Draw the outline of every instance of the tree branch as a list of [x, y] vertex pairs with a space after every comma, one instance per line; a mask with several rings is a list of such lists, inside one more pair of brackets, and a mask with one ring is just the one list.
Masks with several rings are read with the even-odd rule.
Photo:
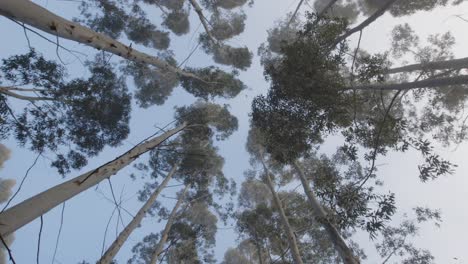
[[461, 76], [446, 77], [430, 79], [420, 80], [422, 81], [407, 82], [391, 84], [386, 83], [382, 84], [373, 84], [357, 86], [349, 87], [344, 88], [344, 90], [350, 90], [354, 89], [359, 90], [409, 90], [421, 88], [443, 88], [447, 86], [456, 85], [461, 85], [468, 84], [468, 75], [459, 75]]
[[362, 23], [355, 27], [349, 30], [343, 35], [336, 40], [332, 47], [334, 47], [339, 43], [343, 41], [347, 38], [353, 34], [362, 30], [366, 27], [368, 26], [376, 20], [386, 12], [397, 0], [388, 0], [385, 4], [372, 15], [362, 22]]
[[423, 63], [416, 64], [412, 64], [400, 67], [392, 68], [384, 72], [387, 74], [392, 74], [404, 72], [419, 71], [435, 70], [452, 69], [459, 69], [468, 68], [468, 57], [463, 58], [441, 61], [435, 61]]

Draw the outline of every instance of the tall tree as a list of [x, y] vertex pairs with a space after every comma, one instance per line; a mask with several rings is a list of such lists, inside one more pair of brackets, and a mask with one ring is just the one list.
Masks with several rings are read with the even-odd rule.
[[[148, 140], [140, 144], [113, 160], [89, 172], [56, 186], [33, 197], [11, 208], [0, 214], [0, 220], [4, 223], [0, 229], [0, 234], [7, 235], [38, 217], [64, 201], [89, 188], [103, 180], [113, 175], [132, 162], [141, 155], [149, 151], [179, 132], [184, 130], [180, 137], [188, 141], [198, 142], [203, 139], [208, 140], [217, 132], [220, 139], [227, 138], [237, 127], [237, 119], [230, 114], [226, 107], [221, 107], [214, 104], [199, 102], [190, 107], [183, 107], [179, 109], [176, 114], [176, 128], [170, 130], [157, 137]], [[187, 126], [192, 129], [184, 131]]]

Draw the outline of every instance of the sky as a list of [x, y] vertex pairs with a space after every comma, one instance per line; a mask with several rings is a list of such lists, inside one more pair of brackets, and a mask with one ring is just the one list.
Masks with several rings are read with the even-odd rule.
[[[418, 205], [441, 209], [443, 222], [441, 227], [423, 226], [420, 237], [414, 241], [417, 246], [429, 249], [436, 257], [436, 263], [468, 263], [468, 254], [466, 247], [468, 212], [466, 205], [468, 194], [467, 164], [468, 144], [464, 143], [456, 148], [438, 150], [444, 157], [459, 165], [455, 174], [424, 184], [419, 181], [417, 169], [420, 159], [416, 153], [396, 154], [391, 153], [377, 162], [387, 190], [395, 191], [400, 215]], [[86, 260], [93, 262], [100, 257], [103, 243], [104, 231], [114, 208], [109, 183], [103, 180], [96, 189], [92, 188], [66, 202], [59, 245], [54, 263], [65, 264]], [[12, 205], [104, 163], [130, 148], [142, 139], [154, 133], [156, 129], [172, 121], [174, 106], [188, 105], [195, 99], [191, 96], [178, 87], [163, 106], [141, 109], [134, 105], [130, 124], [131, 132], [121, 147], [105, 149], [97, 158], [90, 160], [88, 166], [79, 172], [73, 172], [64, 179], [51, 167], [47, 154], [38, 158], [37, 163], [30, 171], [22, 188]], [[370, 26], [364, 32], [361, 47], [366, 50], [376, 52], [385, 50], [388, 46], [390, 32], [395, 24], [409, 22], [421, 38], [430, 34], [451, 31], [458, 42], [454, 50], [456, 57], [467, 57], [468, 24], [453, 15], [468, 15], [468, 3], [453, 8], [443, 8], [430, 12], [421, 12], [408, 18], [396, 19], [386, 15]], [[232, 100], [218, 100], [219, 103], [229, 103], [231, 112], [239, 119], [239, 129], [227, 141], [218, 143], [221, 155], [226, 159], [224, 170], [226, 177], [235, 179], [239, 186], [243, 179], [243, 172], [249, 168], [248, 157], [244, 147], [249, 125], [248, 115], [253, 97], [266, 92], [268, 88], [258, 56], [254, 57], [252, 67], [241, 73], [240, 78], [249, 88]], [[244, 8], [247, 16], [245, 33], [228, 42], [235, 46], [247, 45], [255, 55], [258, 46], [266, 40], [267, 34], [266, 30], [272, 27], [274, 22], [295, 9], [298, 1], [283, 0], [279, 1], [256, 0], [252, 8]], [[11, 248], [17, 263], [35, 263], [40, 222], [36, 220], [16, 232], [16, 238]], [[2, 143], [12, 150], [11, 157], [0, 171], [0, 177], [17, 179], [18, 184], [38, 155], [19, 147], [14, 140], [7, 140]], [[2, 38], [0, 58], [27, 52], [27, 43], [22, 27], [0, 16], [0, 34]], [[133, 213], [142, 206], [136, 199], [136, 194], [142, 185], [142, 181], [131, 181], [129, 176], [133, 171], [129, 166], [112, 177], [112, 185], [118, 200], [122, 197], [124, 207]], [[51, 263], [61, 219], [62, 205], [43, 216], [40, 258], [40, 263]], [[149, 232], [160, 232], [165, 222], [158, 223], [156, 219], [146, 218], [141, 227], [134, 232], [117, 256], [118, 263], [124, 263], [131, 255], [131, 247]], [[228, 247], [235, 246], [237, 237], [234, 230], [220, 224], [215, 252], [219, 262]], [[67, 18], [77, 15], [77, 3], [59, 0], [41, 0], [35, 2]], [[171, 45], [178, 61], [182, 61], [196, 44], [196, 38], [191, 34], [181, 38], [173, 37]], [[31, 45], [50, 59], [58, 60], [56, 46], [28, 32]], [[86, 74], [80, 62], [63, 50], [58, 53], [73, 77], [79, 77]], [[368, 235], [359, 234], [354, 238], [367, 252], [370, 258], [364, 263], [379, 263], [380, 259], [370, 245]], [[209, 56], [198, 50], [188, 62], [188, 66], [211, 65]], [[66, 40], [60, 40], [60, 44], [68, 48], [78, 50], [92, 56], [95, 50]], [[107, 236], [106, 245], [116, 237], [116, 231], [122, 230], [121, 224], [116, 229], [117, 217], [113, 214]], [[332, 136], [322, 148], [323, 153], [332, 153], [337, 145]], [[165, 189], [164, 195], [172, 198], [179, 187]], [[174, 203], [173, 199], [161, 198], [161, 202], [171, 208]], [[157, 22], [160, 13], [152, 9], [147, 11]], [[191, 27], [194, 31], [199, 24], [197, 18], [191, 17]], [[126, 223], [132, 218], [123, 212], [122, 217]], [[311, 10], [305, 4], [301, 10]], [[351, 41], [356, 42], [355, 35]]]

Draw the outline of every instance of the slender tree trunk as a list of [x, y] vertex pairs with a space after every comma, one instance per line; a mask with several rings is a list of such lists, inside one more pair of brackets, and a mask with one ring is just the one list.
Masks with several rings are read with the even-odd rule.
[[386, 12], [397, 0], [387, 0], [387, 2], [379, 9], [373, 14], [357, 26], [349, 30], [335, 41], [334, 45], [331, 47], [335, 47], [336, 45], [344, 40], [353, 34], [362, 30], [366, 27], [368, 26], [376, 20]]
[[280, 218], [285, 230], [291, 250], [292, 256], [294, 260], [295, 264], [303, 264], [303, 262], [297, 244], [296, 237], [291, 227], [287, 218], [280, 200], [276, 192], [268, 170], [261, 156], [261, 160], [265, 173], [265, 177], [267, 181], [267, 184], [271, 192], [273, 197], [273, 201], [277, 208], [280, 214]]
[[344, 90], [354, 90], [352, 89], [361, 90], [374, 90], [378, 91], [383, 90], [408, 90], [420, 88], [442, 88], [447, 86], [468, 84], [468, 75], [462, 75], [458, 76], [450, 77], [435, 78], [418, 81], [401, 83], [390, 84], [386, 83], [380, 84], [373, 84], [357, 86], [344, 88]]
[[468, 68], [468, 57], [457, 59], [442, 61], [436, 61], [417, 64], [412, 64], [400, 67], [390, 69], [385, 72], [388, 74], [392, 74], [404, 72], [434, 70], [455, 69], [459, 69]]
[[206, 17], [204, 16], [202, 8], [200, 6], [196, 0], [189, 0], [190, 3], [193, 7], [199, 18], [199, 19], [203, 26], [205, 30], [205, 31], [210, 39], [214, 44], [217, 44], [218, 41], [216, 39], [212, 34], [208, 24], [207, 21]]
[[16, 89], [10, 87], [6, 87], [0, 86], [0, 93], [10, 96], [17, 99], [29, 101], [52, 101], [57, 100], [54, 98], [38, 96], [27, 96], [19, 94], [12, 92], [12, 90], [27, 91], [27, 89], [20, 90], [20, 88], [16, 88]]
[[329, 220], [326, 213], [323, 208], [318, 201], [314, 194], [310, 188], [309, 183], [306, 178], [303, 171], [297, 163], [298, 162], [294, 162], [293, 165], [298, 174], [302, 184], [305, 193], [313, 210], [313, 213], [320, 224], [322, 224], [328, 234], [330, 239], [339, 253], [342, 259], [344, 264], [357, 264], [361, 262], [357, 259], [354, 255], [351, 249], [347, 245], [344, 239], [342, 238], [337, 229]]
[[163, 60], [137, 50], [105, 35], [83, 26], [79, 24], [63, 18], [36, 4], [29, 0], [0, 0], [0, 14], [16, 21], [21, 22], [49, 33], [55, 36], [78, 42], [95, 48], [99, 50], [103, 50], [132, 61], [144, 63], [148, 64], [177, 73], [183, 76], [192, 78], [201, 79], [197, 76], [172, 66]]
[[159, 260], [165, 244], [167, 240], [169, 232], [175, 220], [177, 212], [183, 201], [186, 193], [191, 185], [186, 185], [185, 189], [184, 189], [182, 194], [180, 195], [176, 204], [171, 212], [171, 213], [167, 221], [160, 240], [156, 247], [155, 248], [151, 257], [150, 264], [155, 264]]
[[304, 1], [305, 0], [300, 0], [296, 8], [289, 21], [287, 25], [288, 28], [289, 26], [295, 19], [299, 10], [302, 5]]
[[51, 188], [12, 207], [0, 214], [0, 235], [4, 237], [8, 235], [47, 212], [53, 208], [78, 194], [97, 184], [103, 180], [110, 177], [131, 163], [141, 155], [156, 147], [167, 139], [176, 134], [185, 128], [188, 124], [183, 124], [180, 126], [168, 131], [161, 135], [152, 139], [146, 141], [136, 146], [115, 159], [97, 168], [68, 181]]
[[262, 248], [258, 240], [257, 234], [256, 236], [255, 234], [255, 239], [254, 243], [256, 247], [258, 256], [259, 264], [264, 264], [264, 263], [262, 255]]
[[171, 180], [177, 169], [177, 166], [174, 166], [160, 185], [159, 185], [129, 224], [123, 230], [97, 263], [100, 264], [109, 264], [114, 258], [131, 233], [140, 225], [147, 212], [151, 207], [154, 203], [159, 195], [165, 187], [170, 180]]

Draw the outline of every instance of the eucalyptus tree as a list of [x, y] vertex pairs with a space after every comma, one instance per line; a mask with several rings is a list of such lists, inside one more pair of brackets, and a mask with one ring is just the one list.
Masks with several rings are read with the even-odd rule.
[[[226, 178], [222, 170], [224, 159], [217, 153], [218, 149], [214, 145], [213, 137], [217, 140], [224, 140], [237, 129], [237, 120], [229, 115], [228, 108], [202, 102], [198, 102], [195, 107], [184, 107], [177, 110], [177, 116], [187, 119], [200, 124], [211, 120], [210, 125], [220, 132], [216, 134], [207, 126], [193, 126], [183, 132], [178, 138], [168, 141], [166, 145], [151, 151], [148, 165], [138, 167], [151, 171], [152, 178], [156, 177], [168, 168], [176, 166], [173, 178], [186, 185], [184, 195], [179, 195], [178, 200], [167, 217], [167, 221], [164, 229], [160, 235], [150, 234], [133, 248], [134, 255], [129, 263], [154, 263], [166, 258], [168, 263], [197, 263], [203, 259], [203, 263], [213, 263], [214, 259], [211, 250], [215, 243], [216, 225], [219, 216], [224, 221], [229, 214], [229, 204], [226, 209], [217, 201], [222, 200], [227, 193], [232, 195], [236, 186]], [[146, 200], [150, 193], [151, 182], [140, 193], [140, 200]], [[160, 211], [163, 217], [166, 211]]]
[[[32, 151], [40, 153], [50, 151], [56, 153], [56, 159], [51, 163], [63, 175], [69, 172], [71, 168], [79, 169], [86, 165], [88, 157], [93, 157], [99, 154], [105, 146], [118, 146], [128, 136], [131, 105], [131, 96], [125, 83], [125, 79], [113, 72], [113, 65], [109, 64], [103, 56], [97, 56], [94, 61], [87, 62], [90, 77], [67, 80], [67, 72], [65, 68], [53, 61], [48, 60], [33, 49], [22, 55], [15, 55], [2, 60], [0, 80], [3, 82], [0, 88], [1, 119], [0, 138], [5, 139], [11, 135], [23, 146], [27, 145]], [[66, 155], [60, 154], [62, 146], [67, 146], [69, 150]], [[16, 110], [18, 105], [23, 107], [21, 111]]]
[[105, 179], [115, 174], [121, 169], [125, 167], [143, 154], [149, 151], [176, 134], [182, 131], [180, 137], [188, 141], [199, 142], [204, 139], [209, 140], [214, 135], [221, 139], [225, 138], [235, 131], [237, 127], [237, 119], [229, 114], [226, 106], [224, 107], [209, 103], [198, 102], [193, 105], [188, 107], [182, 107], [176, 110], [176, 127], [163, 133], [156, 137], [147, 140], [137, 145], [115, 159], [97, 168], [68, 181], [51, 188], [16, 205], [0, 214], [0, 219], [3, 224], [0, 230], [1, 235], [8, 235], [61, 203], [95, 185]]

